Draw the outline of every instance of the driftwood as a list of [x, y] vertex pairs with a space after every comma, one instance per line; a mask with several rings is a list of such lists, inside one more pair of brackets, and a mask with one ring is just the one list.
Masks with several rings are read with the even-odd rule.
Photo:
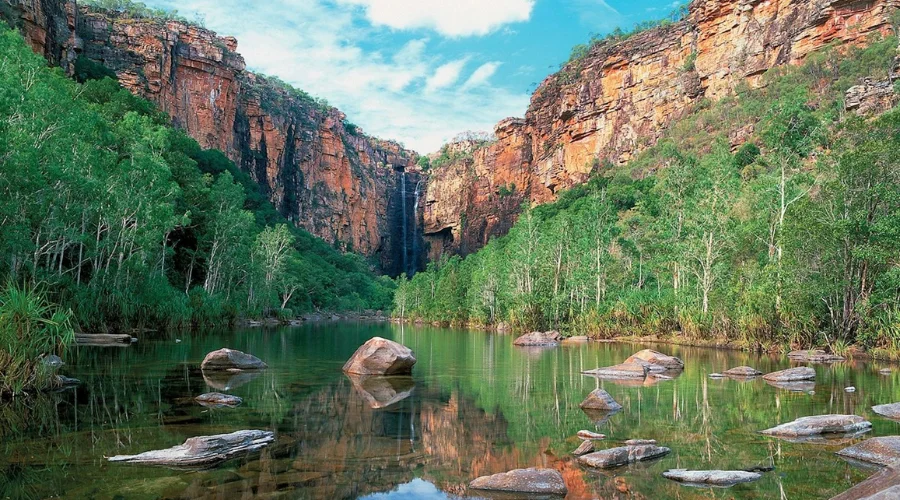
[[187, 440], [184, 444], [163, 450], [150, 451], [136, 455], [124, 455], [109, 457], [108, 461], [152, 465], [157, 465], [181, 468], [204, 468], [211, 467], [236, 457], [257, 452], [275, 440], [273, 432], [258, 430], [244, 430], [228, 434], [194, 437]]
[[76, 344], [86, 346], [126, 346], [138, 340], [127, 334], [87, 334], [79, 333], [75, 335]]

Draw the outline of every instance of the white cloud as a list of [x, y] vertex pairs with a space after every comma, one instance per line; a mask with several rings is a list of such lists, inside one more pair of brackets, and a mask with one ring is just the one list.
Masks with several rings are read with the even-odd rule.
[[324, 98], [347, 114], [349, 120], [360, 126], [367, 133], [388, 139], [394, 139], [421, 153], [431, 152], [463, 130], [492, 130], [495, 123], [506, 116], [522, 116], [529, 102], [529, 95], [492, 85], [488, 81], [495, 71], [483, 64], [459, 85], [468, 59], [446, 59], [430, 49], [433, 42], [427, 38], [417, 38], [390, 50], [380, 45], [370, 48], [383, 30], [360, 22], [355, 8], [335, 3], [331, 0], [278, 0], [249, 4], [242, 0], [148, 0], [154, 7], [175, 8], [189, 19], [196, 14], [204, 14], [207, 26], [223, 35], [234, 35], [239, 41], [238, 51], [244, 56], [250, 70], [277, 76], [289, 83], [315, 96]]
[[431, 29], [443, 35], [454, 37], [480, 35], [485, 35], [507, 24], [526, 21], [530, 18], [535, 0], [337, 0], [342, 3], [360, 6], [364, 9], [369, 20], [374, 24], [400, 30], [421, 29]]
[[474, 88], [488, 83], [489, 79], [494, 75], [501, 64], [500, 62], [489, 62], [482, 65], [474, 71], [463, 86], [463, 90]]
[[437, 68], [432, 76], [427, 79], [425, 89], [428, 92], [433, 92], [436, 90], [443, 89], [451, 86], [458, 81], [461, 72], [467, 61], [466, 59], [460, 59], [442, 65]]

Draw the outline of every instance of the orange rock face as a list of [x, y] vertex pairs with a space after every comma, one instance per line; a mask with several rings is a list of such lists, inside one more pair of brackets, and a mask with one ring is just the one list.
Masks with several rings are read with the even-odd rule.
[[505, 234], [516, 219], [521, 203], [539, 204], [555, 200], [560, 191], [583, 182], [603, 163], [624, 164], [658, 140], [664, 130], [700, 99], [717, 99], [730, 94], [738, 83], [761, 84], [761, 74], [775, 66], [801, 63], [808, 54], [836, 41], [862, 45], [874, 34], [890, 34], [890, 15], [899, 0], [693, 0], [686, 20], [638, 34], [620, 42], [599, 44], [583, 60], [570, 64], [545, 80], [535, 92], [524, 120], [506, 119], [497, 126], [497, 142], [474, 152], [472, 158], [442, 168], [431, 176], [426, 197], [425, 220], [426, 239], [430, 242], [432, 260], [444, 253], [468, 254], [484, 245], [490, 237]]

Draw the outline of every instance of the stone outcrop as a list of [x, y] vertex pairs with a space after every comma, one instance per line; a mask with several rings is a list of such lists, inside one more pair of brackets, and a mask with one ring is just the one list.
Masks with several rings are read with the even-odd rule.
[[71, 72], [76, 53], [114, 70], [124, 88], [153, 102], [171, 116], [173, 123], [197, 140], [202, 147], [219, 149], [255, 180], [281, 214], [297, 226], [347, 250], [379, 258], [383, 270], [393, 275], [424, 267], [421, 217], [416, 214], [417, 196], [424, 197], [424, 177], [415, 165], [418, 156], [397, 143], [368, 137], [336, 109], [300, 91], [292, 90], [277, 80], [246, 72], [244, 60], [237, 51], [238, 41], [197, 26], [173, 20], [150, 19], [83, 6], [64, 0], [0, 0], [0, 15], [21, 28], [34, 50]]
[[417, 361], [412, 350], [396, 342], [379, 337], [374, 337], [359, 347], [343, 367], [344, 373], [360, 375], [410, 375], [413, 367]]
[[268, 365], [255, 356], [231, 349], [223, 348], [207, 354], [201, 364], [202, 371], [232, 371], [257, 370], [266, 369]]
[[[524, 119], [511, 118], [500, 121], [495, 130], [496, 140], [431, 173], [424, 215], [426, 239], [431, 243], [430, 257], [435, 260], [441, 253], [469, 254], [487, 243], [491, 237], [505, 234], [514, 222], [522, 204], [539, 204], [555, 200], [561, 190], [580, 184], [608, 164], [622, 164], [656, 142], [669, 125], [689, 112], [699, 101], [727, 97], [740, 82], [754, 87], [763, 84], [762, 74], [772, 67], [799, 64], [810, 54], [833, 42], [864, 45], [873, 34], [891, 34], [890, 15], [898, 0], [787, 0], [771, 1], [743, 0], [693, 0], [686, 19], [617, 41], [596, 44], [583, 59], [573, 61], [542, 82], [534, 94]], [[879, 102], [865, 96], [888, 96], [888, 87], [860, 88], [861, 102]]]
[[592, 391], [580, 405], [582, 409], [605, 411], [617, 411], [623, 408], [622, 407], [607, 391], [598, 388]]
[[503, 473], [480, 477], [472, 481], [469, 485], [471, 489], [498, 491], [517, 493], [564, 495], [568, 493], [564, 480], [560, 472], [554, 469], [547, 469], [531, 468], [529, 469], [518, 469]]
[[213, 466], [236, 457], [254, 453], [267, 446], [275, 440], [274, 433], [269, 431], [255, 430], [246, 430], [227, 434], [189, 438], [185, 443], [168, 449], [151, 451], [135, 455], [125, 455], [110, 457], [109, 462], [118, 462], [188, 468], [199, 468]]

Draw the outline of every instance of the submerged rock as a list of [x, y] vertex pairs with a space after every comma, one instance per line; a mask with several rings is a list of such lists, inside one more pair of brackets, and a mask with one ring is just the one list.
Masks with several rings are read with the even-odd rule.
[[788, 354], [788, 356], [791, 360], [799, 362], [822, 363], [827, 363], [845, 361], [844, 357], [828, 353], [822, 350], [811, 349], [809, 350], [803, 350], [793, 351]]
[[781, 382], [766, 380], [765, 382], [769, 385], [777, 388], [793, 392], [801, 392], [810, 394], [814, 394], [816, 385], [814, 381], [803, 381]]
[[797, 367], [769, 373], [763, 376], [763, 379], [774, 382], [789, 382], [814, 380], [816, 376], [815, 369], [808, 367]]
[[889, 467], [877, 472], [864, 481], [857, 484], [839, 495], [832, 497], [832, 500], [897, 500], [900, 496], [900, 470], [893, 467]]
[[168, 449], [151, 451], [135, 455], [123, 455], [111, 457], [109, 461], [141, 464], [191, 468], [200, 468], [212, 466], [236, 457], [258, 451], [274, 441], [274, 433], [260, 430], [245, 430], [227, 434], [208, 436], [202, 436], [190, 438], [183, 444]]
[[625, 363], [617, 365], [591, 370], [581, 372], [584, 374], [595, 376], [599, 378], [631, 378], [644, 379], [650, 371], [650, 367], [646, 364], [632, 363]]
[[900, 403], [892, 403], [890, 404], [886, 404], [873, 406], [872, 409], [873, 412], [882, 416], [894, 419], [900, 419]]
[[578, 461], [584, 465], [596, 468], [611, 468], [636, 462], [648, 460], [663, 456], [672, 451], [668, 448], [658, 446], [654, 444], [633, 444], [604, 450], [592, 453], [579, 457]]
[[634, 354], [625, 360], [625, 363], [636, 363], [645, 362], [651, 365], [659, 366], [669, 370], [681, 370], [684, 368], [684, 364], [682, 360], [676, 357], [668, 355], [649, 349], [645, 349]]
[[879, 373], [882, 375], [889, 375], [891, 374], [893, 370], [889, 368], [883, 368], [879, 370]]
[[871, 438], [837, 452], [838, 455], [844, 457], [884, 466], [896, 466], [900, 465], [900, 436], [885, 436]]
[[343, 368], [343, 372], [361, 375], [411, 375], [413, 367], [417, 361], [411, 349], [396, 342], [379, 337], [374, 337], [361, 346], [357, 350], [345, 364]]
[[347, 374], [356, 392], [366, 403], [371, 409], [379, 409], [387, 407], [399, 402], [409, 397], [416, 385], [411, 376], [391, 376]]
[[604, 390], [599, 388], [592, 391], [580, 405], [580, 408], [584, 409], [604, 411], [616, 411], [622, 409], [622, 406], [612, 398], [610, 394]]
[[762, 375], [762, 372], [754, 368], [747, 366], [739, 366], [725, 371], [723, 374], [729, 377], [756, 377]]
[[592, 431], [584, 430], [579, 430], [576, 435], [580, 438], [584, 440], [602, 440], [606, 438], [605, 434], [597, 433]]
[[229, 371], [207, 370], [202, 372], [204, 381], [209, 387], [218, 391], [230, 391], [241, 386], [245, 385], [260, 376], [261, 371]]
[[67, 389], [75, 387], [81, 384], [81, 380], [60, 375], [57, 375], [54, 380], [55, 380], [55, 386], [59, 389]]
[[720, 373], [712, 373], [708, 375], [708, 377], [714, 379], [723, 379], [727, 377], [724, 374]]
[[225, 348], [208, 353], [201, 364], [201, 369], [205, 371], [228, 370], [228, 371], [249, 370], [258, 370], [268, 368], [268, 365], [255, 356], [231, 349]]
[[795, 420], [760, 432], [764, 434], [779, 437], [794, 437], [813, 436], [823, 434], [845, 434], [856, 433], [869, 430], [873, 425], [860, 416], [850, 415], [831, 414], [825, 415], [802, 417]]
[[621, 410], [609, 411], [597, 410], [593, 410], [585, 408], [583, 411], [588, 418], [596, 425], [599, 426], [607, 422], [613, 415], [617, 414]]
[[689, 484], [706, 485], [710, 485], [723, 487], [732, 486], [736, 484], [755, 481], [763, 477], [759, 473], [743, 471], [726, 471], [720, 470], [692, 471], [684, 469], [673, 469], [663, 472], [663, 477], [672, 480]]
[[500, 491], [518, 493], [548, 494], [557, 495], [566, 495], [568, 491], [560, 471], [552, 469], [530, 468], [528, 469], [518, 469], [503, 473], [480, 477], [474, 480], [469, 484], [470, 488], [474, 489]]
[[580, 446], [576, 450], [572, 452], [573, 455], [578, 456], [585, 455], [585, 454], [593, 452], [595, 448], [594, 447], [593, 441], [589, 440], [584, 440]]
[[560, 333], [556, 331], [549, 331], [547, 332], [533, 332], [525, 334], [515, 339], [516, 340], [512, 343], [517, 346], [554, 346], [559, 344], [562, 339], [562, 337]]
[[239, 397], [215, 392], [211, 393], [207, 393], [196, 397], [195, 400], [202, 406], [213, 408], [236, 407], [242, 404], [243, 400]]

